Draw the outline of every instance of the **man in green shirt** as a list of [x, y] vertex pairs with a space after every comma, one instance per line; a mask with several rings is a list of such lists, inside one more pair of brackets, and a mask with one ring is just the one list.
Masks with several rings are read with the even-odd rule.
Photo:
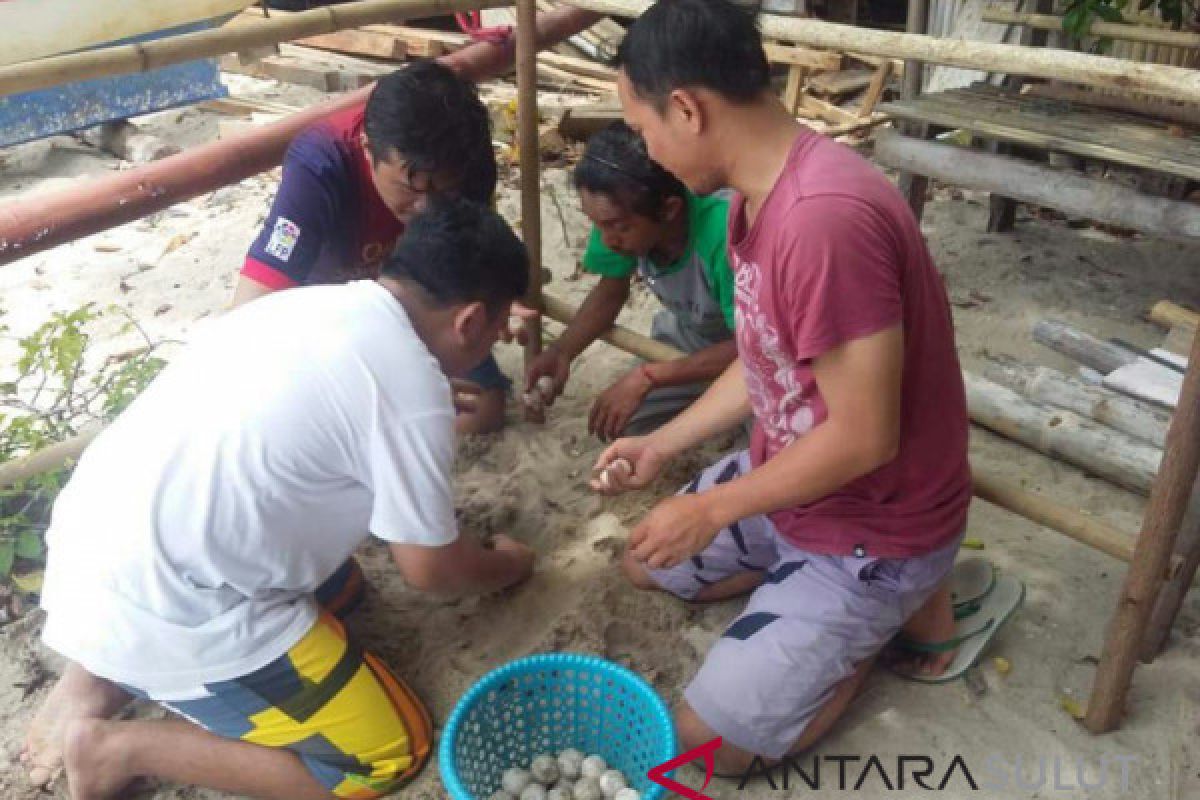
[[665, 308], [654, 318], [652, 336], [689, 354], [675, 361], [637, 364], [597, 397], [589, 416], [589, 432], [605, 439], [653, 430], [687, 407], [735, 358], [732, 275], [726, 256], [727, 199], [718, 195], [699, 197], [690, 193], [676, 178], [648, 158], [641, 140], [623, 123], [615, 123], [592, 138], [573, 176], [584, 212], [594, 224], [582, 261], [583, 269], [600, 278], [563, 334], [530, 364], [526, 377], [526, 391], [535, 391], [541, 377], [550, 376], [554, 388], [545, 399], [549, 404], [564, 390], [573, 360], [612, 325], [629, 296], [633, 276], [638, 273]]

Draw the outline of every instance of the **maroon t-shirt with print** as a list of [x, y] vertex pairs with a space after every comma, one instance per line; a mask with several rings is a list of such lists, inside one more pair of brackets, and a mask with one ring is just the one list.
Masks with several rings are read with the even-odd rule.
[[742, 196], [735, 199], [730, 215], [730, 262], [734, 270], [738, 346], [756, 422], [751, 441], [751, 459], [757, 467], [825, 421], [827, 410], [811, 369], [813, 359], [840, 345], [901, 323], [905, 337], [899, 454], [892, 462], [813, 503], [774, 511], [769, 515], [781, 534], [802, 548], [818, 553], [902, 557], [927, 553], [949, 543], [963, 531], [972, 490], [967, 454], [968, 416], [945, 285], [930, 257], [917, 222], [900, 193], [880, 171], [848, 148], [807, 130], [797, 138], [784, 171], [749, 230]]

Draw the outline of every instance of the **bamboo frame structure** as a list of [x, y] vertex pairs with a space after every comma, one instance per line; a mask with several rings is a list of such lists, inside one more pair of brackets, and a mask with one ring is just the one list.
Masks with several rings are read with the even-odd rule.
[[226, 53], [247, 51], [285, 41], [367, 25], [476, 9], [509, 6], [513, 0], [359, 0], [351, 3], [322, 7], [292, 14], [280, 19], [242, 20], [214, 29], [182, 34], [144, 42], [99, 48], [0, 67], [0, 96], [41, 89], [81, 80], [140, 72]]
[[[1190, 32], [1132, 24], [1111, 23], [1098, 20], [1089, 25], [1088, 35], [1129, 41], [1189, 48], [1200, 48], [1200, 34]], [[1007, 9], [990, 7], [983, 10], [982, 19], [987, 22], [1004, 23], [1026, 26], [1032, 29], [1063, 32], [1063, 17], [1054, 15], [1020, 12]]]
[[[821, 49], [860, 53], [984, 71], [1058, 79], [1095, 87], [1139, 92], [1187, 102], [1200, 102], [1200, 71], [1173, 66], [1131, 62], [1123, 59], [1069, 51], [1004, 44], [944, 39], [922, 34], [873, 30], [809, 19], [760, 13], [759, 26], [764, 37]], [[636, 17], [652, 4], [647, 0], [567, 0], [571, 5], [611, 15]]]

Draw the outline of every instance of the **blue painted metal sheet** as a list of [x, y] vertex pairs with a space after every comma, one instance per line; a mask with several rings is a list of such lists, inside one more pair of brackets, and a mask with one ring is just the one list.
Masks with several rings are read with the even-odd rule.
[[[228, 92], [220, 82], [216, 59], [205, 59], [170, 66], [142, 73], [94, 79], [0, 98], [0, 146], [7, 146], [56, 134], [72, 132], [115, 120], [226, 96]], [[220, 21], [206, 21], [115, 42], [119, 44], [148, 40], [190, 31], [211, 28]]]

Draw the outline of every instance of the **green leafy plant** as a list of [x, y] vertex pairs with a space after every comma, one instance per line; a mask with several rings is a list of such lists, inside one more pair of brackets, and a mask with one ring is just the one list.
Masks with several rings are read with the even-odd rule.
[[[166, 363], [155, 353], [164, 342], [154, 342], [125, 310], [113, 306], [108, 313], [125, 316], [127, 330], [137, 330], [145, 341], [142, 347], [108, 358], [92, 368], [88, 364], [95, 323], [104, 316], [92, 303], [70, 312], [59, 312], [18, 343], [20, 351], [13, 380], [0, 384], [0, 463], [16, 459], [79, 434], [86, 427], [113, 419], [149, 384]], [[43, 536], [53, 501], [67, 478], [68, 467], [45, 472], [11, 486], [0, 486], [0, 584], [23, 594], [35, 594], [40, 588], [40, 571], [45, 555]]]
[[[1066, 7], [1063, 18], [1063, 30], [1077, 41], [1088, 37], [1091, 26], [1097, 20], [1118, 24], [1127, 22], [1126, 14], [1131, 5], [1130, 0], [1071, 0]], [[1193, 0], [1136, 0], [1137, 12], [1144, 12], [1157, 7], [1160, 18], [1172, 28], [1178, 30], [1183, 26], [1186, 14], [1195, 10]], [[1108, 37], [1098, 37], [1095, 49], [1106, 52], [1112, 44]]]

